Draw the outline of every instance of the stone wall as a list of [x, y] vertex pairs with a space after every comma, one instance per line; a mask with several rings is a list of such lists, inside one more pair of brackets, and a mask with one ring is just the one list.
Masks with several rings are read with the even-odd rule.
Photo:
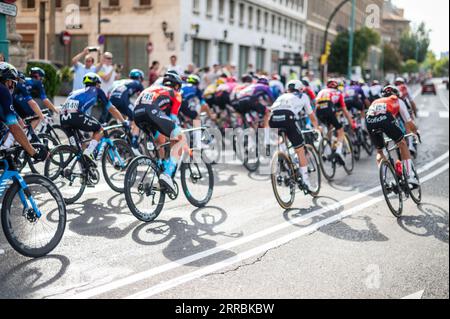
[[26, 50], [22, 48], [20, 43], [22, 39], [22, 36], [16, 32], [16, 21], [15, 17], [7, 17], [8, 33], [8, 40], [10, 41], [9, 50], [9, 59], [10, 63], [14, 65], [18, 69], [23, 71], [26, 67], [27, 60], [26, 58], [27, 54]]

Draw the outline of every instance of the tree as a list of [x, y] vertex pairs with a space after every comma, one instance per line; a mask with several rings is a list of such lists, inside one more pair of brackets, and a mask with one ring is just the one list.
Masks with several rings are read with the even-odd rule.
[[402, 36], [400, 40], [400, 53], [402, 56], [404, 61], [415, 59], [420, 63], [424, 62], [427, 56], [428, 49], [431, 43], [430, 36], [430, 30], [427, 29], [425, 24], [423, 21], [419, 26], [416, 31], [410, 30], [406, 31]]
[[[365, 27], [355, 31], [353, 57], [353, 66], [362, 66], [367, 59], [370, 47], [380, 43], [380, 35], [371, 29]], [[349, 36], [349, 31], [345, 31], [339, 33], [332, 46], [329, 61], [329, 71], [333, 73], [346, 74], [348, 66]]]
[[395, 48], [390, 44], [385, 44], [384, 46], [384, 50], [383, 54], [384, 58], [384, 62], [383, 67], [385, 72], [392, 72], [397, 73], [400, 71], [402, 63], [402, 58], [401, 56]]
[[402, 67], [402, 72], [410, 74], [419, 72], [420, 67], [419, 63], [415, 60], [414, 59], [410, 59], [405, 62]]
[[447, 57], [445, 57], [436, 62], [433, 68], [433, 75], [437, 77], [441, 77], [448, 76], [449, 74], [449, 58]]

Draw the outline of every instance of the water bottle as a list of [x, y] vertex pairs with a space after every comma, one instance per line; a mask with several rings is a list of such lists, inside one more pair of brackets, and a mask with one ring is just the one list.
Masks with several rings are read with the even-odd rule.
[[395, 170], [398, 177], [402, 177], [403, 175], [403, 165], [401, 161], [399, 160], [398, 159], [395, 166]]

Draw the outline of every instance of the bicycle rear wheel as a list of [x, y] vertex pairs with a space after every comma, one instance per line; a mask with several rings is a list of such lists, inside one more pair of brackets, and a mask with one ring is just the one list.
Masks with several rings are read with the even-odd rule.
[[333, 148], [330, 141], [328, 139], [324, 138], [321, 143], [319, 149], [319, 157], [321, 169], [324, 176], [328, 181], [332, 181], [336, 173], [336, 163], [334, 159], [334, 155]]
[[210, 201], [212, 197], [214, 188], [214, 173], [211, 164], [207, 164], [202, 160], [198, 163], [183, 163], [180, 168], [182, 188], [187, 199], [193, 206], [200, 208], [205, 207]]
[[[42, 257], [52, 252], [59, 244], [63, 236], [66, 225], [66, 208], [61, 194], [56, 186], [48, 179], [39, 175], [28, 175], [23, 178], [28, 187], [26, 192], [23, 190], [18, 182], [14, 182], [5, 194], [2, 204], [1, 215], [2, 226], [5, 236], [12, 248], [25, 257], [36, 258]], [[37, 207], [42, 215], [39, 218], [31, 205], [31, 199], [35, 202]]]
[[346, 133], [343, 145], [343, 153], [344, 161], [345, 163], [344, 168], [347, 174], [349, 175], [353, 172], [355, 165], [355, 158], [352, 144], [348, 135]]
[[277, 201], [282, 208], [286, 210], [291, 208], [295, 200], [297, 183], [295, 179], [295, 169], [290, 159], [286, 154], [281, 152], [277, 152], [274, 156], [272, 160], [271, 174], [272, 186]]
[[389, 162], [385, 160], [381, 163], [380, 168], [380, 180], [384, 196], [387, 204], [391, 212], [395, 217], [400, 218], [403, 212], [403, 196], [401, 188], [395, 170]]
[[375, 149], [371, 138], [369, 132], [368, 132], [365, 130], [363, 130], [362, 133], [362, 138], [363, 142], [362, 144], [365, 151], [367, 152], [368, 156], [372, 156]]
[[103, 173], [105, 180], [112, 190], [119, 193], [124, 193], [124, 186], [126, 171], [129, 164], [132, 160], [134, 156], [130, 145], [124, 140], [119, 139], [113, 141], [113, 147], [108, 145], [105, 150], [102, 157], [102, 167]]
[[[59, 142], [49, 134], [38, 134], [39, 139], [41, 143], [47, 147], [49, 151], [54, 149], [55, 148], [59, 145]], [[44, 176], [45, 174], [45, 162], [38, 162], [36, 163], [34, 159], [30, 157], [28, 157], [28, 164], [31, 170], [34, 174], [38, 174]]]
[[[414, 164], [411, 169], [411, 174], [417, 179], [418, 183], [418, 186], [408, 185], [408, 191], [412, 199], [416, 205], [420, 205], [422, 201], [422, 188], [421, 186], [419, 174], [417, 172], [414, 166]], [[405, 179], [406, 181], [406, 176]]]
[[314, 148], [309, 145], [305, 145], [305, 153], [308, 163], [308, 170], [310, 185], [310, 194], [314, 197], [318, 196], [320, 192], [321, 186], [321, 171], [319, 162], [317, 154]]
[[87, 178], [83, 164], [79, 158], [78, 160], [78, 152], [73, 146], [61, 145], [51, 151], [49, 159], [45, 162], [45, 176], [51, 179], [56, 185], [60, 191], [67, 205], [68, 204], [72, 204], [79, 200], [85, 191], [87, 184]]
[[160, 189], [158, 172], [151, 158], [144, 156], [133, 159], [128, 168], [125, 177], [125, 196], [128, 207], [134, 216], [139, 220], [146, 223], [154, 221], [159, 216], [163, 209], [165, 202], [165, 193]]

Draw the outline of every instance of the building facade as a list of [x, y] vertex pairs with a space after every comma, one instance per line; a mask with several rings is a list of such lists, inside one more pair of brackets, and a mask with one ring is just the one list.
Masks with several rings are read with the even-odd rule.
[[[98, 46], [100, 34], [103, 49], [114, 53], [116, 63], [123, 64], [126, 71], [135, 66], [146, 69], [153, 60], [160, 61], [163, 65], [167, 64], [171, 55], [177, 55], [181, 66], [193, 63], [199, 67], [203, 67], [217, 63], [225, 64], [234, 63], [243, 74], [251, 63], [255, 70], [279, 71], [279, 58], [294, 59], [302, 56], [305, 51], [308, 0], [63, 0], [56, 1], [55, 28], [56, 35], [49, 34], [51, 17], [45, 4], [50, 1], [29, 0], [18, 1], [19, 13], [17, 20], [17, 29], [23, 38], [23, 46], [28, 50], [29, 58], [49, 58], [48, 42], [50, 36], [55, 37], [55, 60], [63, 64], [68, 64], [71, 58], [87, 46]], [[71, 43], [63, 45], [60, 34], [67, 30], [71, 35]]]
[[[308, 33], [306, 43], [306, 51], [309, 58], [309, 69], [313, 71], [318, 72], [320, 68], [320, 57], [323, 53], [323, 49], [326, 26], [330, 17], [337, 6], [342, 1], [328, 0], [313, 0], [309, 2], [307, 20]], [[358, 0], [356, 10], [356, 30], [366, 25], [381, 31], [381, 23], [384, 0]], [[351, 3], [349, 0], [336, 15], [331, 24], [329, 30], [328, 40], [332, 42], [340, 31], [349, 30], [351, 19]]]
[[398, 49], [400, 46], [400, 40], [403, 34], [410, 29], [410, 21], [404, 18], [404, 9], [398, 8], [389, 0], [384, 2], [383, 19], [383, 37], [385, 41], [391, 44], [394, 48]]

